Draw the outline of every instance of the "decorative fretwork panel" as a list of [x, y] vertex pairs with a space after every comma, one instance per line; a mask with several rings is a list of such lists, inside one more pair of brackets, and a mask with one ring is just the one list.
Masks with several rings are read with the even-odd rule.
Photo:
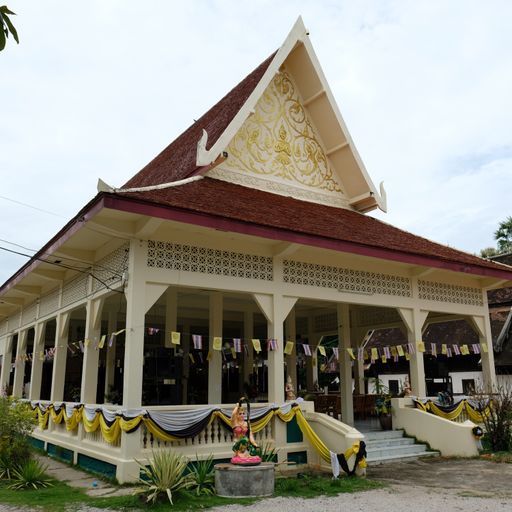
[[28, 306], [23, 308], [22, 315], [22, 320], [21, 324], [26, 325], [35, 321], [36, 320], [37, 312], [37, 302], [34, 302], [29, 305]]
[[85, 299], [87, 295], [88, 274], [80, 274], [75, 278], [71, 281], [67, 282], [63, 288], [62, 301], [62, 306], [66, 306], [79, 301]]
[[271, 257], [262, 256], [245, 253], [185, 245], [174, 243], [149, 240], [147, 262], [148, 267], [226, 276], [271, 281], [273, 280], [273, 265]]
[[357, 293], [389, 295], [411, 297], [411, 284], [409, 278], [379, 273], [349, 269], [345, 268], [290, 260], [284, 260], [283, 278], [285, 283], [313, 286]]
[[389, 308], [368, 307], [358, 311], [357, 314], [357, 324], [360, 326], [374, 326], [386, 324], [399, 323], [401, 322], [401, 318], [399, 314], [396, 310]]
[[482, 291], [478, 288], [463, 286], [448, 284], [432, 281], [428, 281], [418, 280], [419, 298], [425, 300], [443, 302], [447, 302], [461, 304], [479, 306], [483, 306], [483, 302]]
[[51, 292], [41, 298], [40, 307], [40, 317], [48, 315], [57, 311], [59, 306], [59, 299], [60, 289], [56, 288]]
[[110, 287], [115, 286], [122, 278], [123, 272], [128, 268], [129, 244], [127, 243], [117, 249], [98, 262], [94, 264], [93, 275], [97, 278], [93, 278], [93, 290], [96, 291], [105, 287], [104, 283]]

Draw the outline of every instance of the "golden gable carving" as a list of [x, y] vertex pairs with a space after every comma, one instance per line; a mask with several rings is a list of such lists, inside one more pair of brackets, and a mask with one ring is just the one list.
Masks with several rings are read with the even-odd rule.
[[341, 188], [335, 178], [324, 151], [316, 137], [314, 128], [309, 120], [289, 75], [284, 71], [277, 74], [256, 105], [255, 112], [244, 123], [227, 148], [229, 156], [223, 166], [239, 172], [243, 171], [259, 175], [273, 176], [286, 180], [296, 182], [302, 185], [331, 192], [342, 192]]

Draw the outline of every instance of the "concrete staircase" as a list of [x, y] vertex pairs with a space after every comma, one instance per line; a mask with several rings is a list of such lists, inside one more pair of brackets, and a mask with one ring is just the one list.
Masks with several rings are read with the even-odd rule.
[[400, 430], [391, 430], [387, 431], [373, 431], [364, 433], [367, 452], [367, 461], [373, 465], [382, 463], [409, 460], [414, 460], [420, 457], [431, 456], [439, 456], [439, 452], [433, 451], [427, 451], [427, 446], [423, 444], [417, 444], [413, 438], [404, 437], [404, 431]]

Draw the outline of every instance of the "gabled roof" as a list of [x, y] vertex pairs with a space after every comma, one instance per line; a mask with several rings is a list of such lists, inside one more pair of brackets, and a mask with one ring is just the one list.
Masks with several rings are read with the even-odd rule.
[[484, 276], [495, 276], [512, 281], [512, 267], [495, 263], [406, 232], [372, 217], [354, 211], [303, 201], [205, 177], [198, 181], [167, 189], [131, 193], [107, 194], [105, 201], [107, 207], [212, 227], [348, 252], [419, 265], [423, 265]]
[[290, 69], [302, 94], [308, 115], [315, 121], [321, 138], [324, 142], [326, 154], [341, 180], [348, 197], [348, 204], [355, 210], [366, 212], [378, 207], [386, 211], [386, 197], [382, 184], [379, 193], [368, 174], [351, 138], [310, 42], [306, 29], [300, 16], [283, 45], [222, 99], [138, 173], [124, 185], [123, 189], [153, 186], [179, 181], [198, 174], [205, 174], [225, 152], [230, 142], [246, 120], [254, 111], [255, 107], [274, 77], [285, 63]]

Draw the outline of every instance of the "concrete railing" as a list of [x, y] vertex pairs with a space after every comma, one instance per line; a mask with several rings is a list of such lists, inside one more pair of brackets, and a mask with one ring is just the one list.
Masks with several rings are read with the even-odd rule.
[[412, 398], [393, 398], [392, 403], [393, 429], [403, 429], [408, 435], [416, 437], [420, 441], [428, 443], [432, 449], [437, 450], [443, 455], [450, 456], [472, 457], [478, 455], [477, 443], [472, 431], [475, 424], [468, 420], [463, 423], [451, 421], [415, 408]]

